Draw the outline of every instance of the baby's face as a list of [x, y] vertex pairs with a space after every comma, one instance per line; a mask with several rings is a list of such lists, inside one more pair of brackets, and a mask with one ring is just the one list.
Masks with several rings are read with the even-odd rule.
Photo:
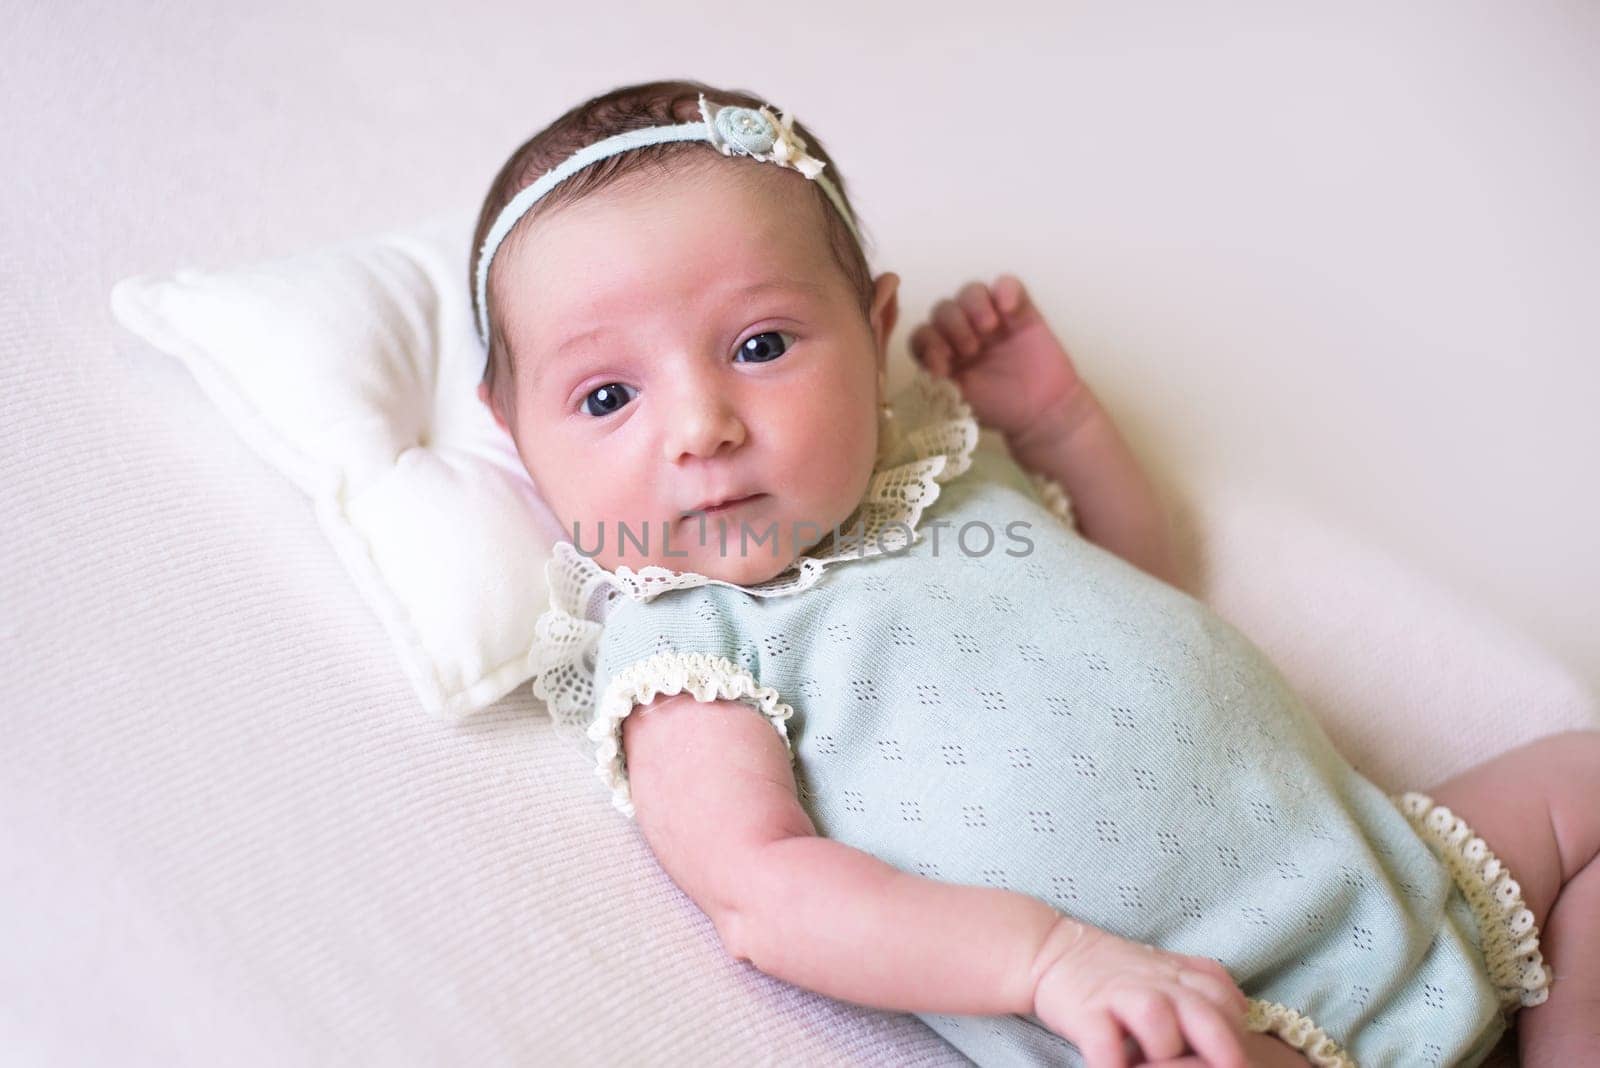
[[[852, 514], [867, 487], [877, 449], [879, 381], [896, 312], [896, 275], [879, 275], [869, 317], [829, 253], [820, 205], [803, 176], [770, 163], [739, 165], [715, 156], [703, 164], [676, 161], [670, 178], [646, 171], [536, 220], [495, 259], [497, 312], [512, 351], [515, 413], [511, 431], [528, 474], [577, 546], [604, 567], [657, 565], [747, 585], [768, 579]], [[722, 510], [689, 514], [709, 504], [749, 497]]]

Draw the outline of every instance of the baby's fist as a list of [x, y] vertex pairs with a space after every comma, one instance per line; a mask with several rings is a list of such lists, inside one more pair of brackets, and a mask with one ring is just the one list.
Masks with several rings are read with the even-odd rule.
[[1022, 282], [1012, 274], [1001, 274], [990, 287], [976, 281], [965, 284], [953, 299], [940, 300], [932, 309], [929, 320], [913, 329], [909, 342], [913, 356], [930, 374], [955, 380], [980, 423], [1013, 437], [1067, 411], [1082, 385], [1072, 361], [1032, 301]]
[[1224, 968], [1214, 960], [1171, 953], [1091, 927], [1075, 927], [1075, 921], [1063, 920], [1065, 933], [1043, 952], [1056, 954], [1042, 961], [1034, 994], [1034, 1013], [1049, 1029], [1077, 1045], [1090, 1068], [1127, 1068], [1125, 1043], [1131, 1037], [1147, 1062], [1169, 1060], [1190, 1052], [1198, 1053], [1214, 1068], [1248, 1068], [1242, 1043], [1247, 1001]]

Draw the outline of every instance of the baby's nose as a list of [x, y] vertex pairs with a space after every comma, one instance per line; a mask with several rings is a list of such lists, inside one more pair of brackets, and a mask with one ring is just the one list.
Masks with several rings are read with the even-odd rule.
[[710, 457], [725, 449], [736, 448], [744, 442], [746, 435], [745, 425], [731, 400], [710, 391], [686, 401], [666, 438], [666, 459], [674, 463], [685, 457]]

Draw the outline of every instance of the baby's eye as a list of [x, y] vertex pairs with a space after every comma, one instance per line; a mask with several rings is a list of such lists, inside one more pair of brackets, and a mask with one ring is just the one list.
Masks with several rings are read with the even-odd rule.
[[[628, 402], [622, 391], [627, 388], [617, 383], [610, 383], [589, 392], [585, 397], [583, 406], [586, 413], [595, 416], [603, 416], [618, 410]], [[592, 405], [590, 401], [598, 401]]]
[[751, 337], [743, 343], [739, 350], [740, 355], [749, 357], [748, 362], [769, 362], [786, 353], [793, 340], [792, 336], [780, 331], [768, 331]]

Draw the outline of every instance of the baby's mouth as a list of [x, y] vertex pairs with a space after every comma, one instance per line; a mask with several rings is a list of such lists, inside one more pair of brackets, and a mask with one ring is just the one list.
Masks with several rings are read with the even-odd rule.
[[714, 505], [702, 506], [685, 513], [679, 518], [682, 520], [690, 519], [700, 515], [714, 515], [728, 512], [766, 497], [766, 493], [757, 493], [727, 500]]

